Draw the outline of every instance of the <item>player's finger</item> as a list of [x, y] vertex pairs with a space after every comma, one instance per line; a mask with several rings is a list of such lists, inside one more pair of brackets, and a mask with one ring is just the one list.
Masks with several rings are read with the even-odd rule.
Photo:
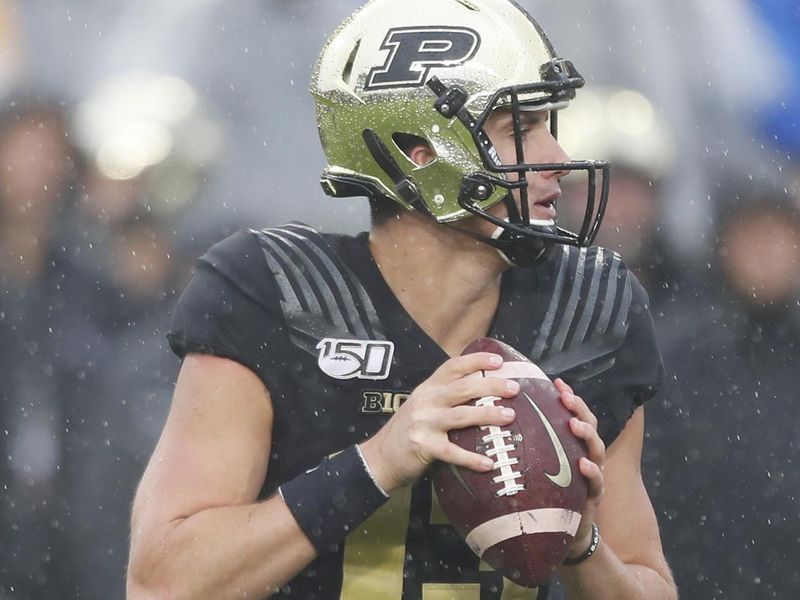
[[462, 405], [446, 410], [443, 425], [447, 430], [456, 429], [462, 429], [468, 427], [477, 426], [477, 427], [490, 425], [501, 426], [507, 425], [513, 421], [516, 415], [513, 409], [506, 407], [490, 405], [478, 406], [472, 406]]
[[596, 499], [602, 497], [604, 490], [604, 477], [601, 469], [596, 463], [584, 457], [579, 460], [579, 470], [587, 480], [588, 486], [587, 491], [589, 499]]
[[443, 443], [435, 451], [435, 458], [444, 462], [468, 468], [478, 472], [486, 472], [491, 470], [494, 466], [494, 461], [490, 458], [484, 455], [468, 451], [448, 441]]
[[574, 391], [570, 385], [566, 383], [562, 378], [556, 378], [554, 382], [555, 387], [557, 388], [560, 393], [566, 391], [574, 395]]
[[590, 459], [596, 463], [602, 465], [605, 460], [605, 445], [594, 427], [590, 424], [581, 420], [577, 417], [573, 417], [569, 423], [572, 433], [586, 444]]
[[590, 424], [596, 429], [598, 424], [598, 420], [581, 397], [574, 394], [573, 392], [562, 389], [561, 394], [561, 400], [565, 407], [576, 415], [580, 419]]
[[449, 383], [449, 382], [479, 371], [490, 371], [498, 369], [503, 363], [502, 357], [494, 353], [482, 352], [478, 352], [452, 358], [443, 363], [430, 377], [429, 381], [440, 383]]
[[518, 382], [514, 380], [492, 377], [465, 377], [446, 384], [440, 388], [440, 401], [451, 406], [464, 403], [471, 399], [489, 397], [511, 398], [519, 393], [520, 387]]

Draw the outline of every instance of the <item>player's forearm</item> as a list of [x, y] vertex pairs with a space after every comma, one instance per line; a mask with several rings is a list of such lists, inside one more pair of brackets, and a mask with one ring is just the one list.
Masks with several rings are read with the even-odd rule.
[[561, 566], [559, 572], [568, 600], [677, 600], [677, 590], [670, 576], [663, 575], [653, 568], [642, 565], [623, 563], [605, 543], [601, 543], [596, 552], [587, 561], [575, 566]]
[[137, 539], [135, 523], [131, 551], [131, 560], [128, 578], [128, 600], [153, 597], [174, 599], [193, 598], [267, 598], [315, 558], [314, 548], [298, 527], [282, 499], [277, 496], [265, 502], [252, 505], [209, 508], [183, 519], [158, 538], [152, 535]]

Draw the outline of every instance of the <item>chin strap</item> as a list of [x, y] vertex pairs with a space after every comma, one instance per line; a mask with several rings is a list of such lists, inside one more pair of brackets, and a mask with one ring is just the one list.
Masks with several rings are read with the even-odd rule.
[[[468, 236], [495, 249], [505, 262], [512, 266], [516, 266], [524, 268], [531, 268], [542, 261], [547, 255], [549, 250], [553, 247], [554, 243], [542, 238], [530, 236], [522, 236], [502, 227], [498, 227], [489, 238], [451, 224], [451, 229]], [[551, 232], [555, 230], [554, 226], [541, 226], [542, 231]]]
[[[542, 261], [553, 246], [553, 242], [548, 242], [543, 238], [527, 236], [520, 236], [507, 229], [498, 227], [493, 234], [492, 238], [486, 242], [497, 250], [503, 258], [513, 265], [526, 268], [530, 268]], [[555, 230], [555, 226], [541, 226], [542, 230], [549, 233]]]
[[[554, 238], [560, 233], [554, 221], [536, 221], [522, 215], [510, 191], [503, 199], [509, 215], [504, 219], [489, 213], [479, 208], [471, 198], [477, 195], [479, 200], [483, 194], [480, 186], [489, 189], [492, 183], [471, 177], [465, 177], [460, 191], [459, 205], [476, 217], [492, 223], [496, 227], [490, 238], [456, 227], [454, 229], [496, 249], [503, 259], [511, 265], [527, 268], [532, 267], [541, 261], [555, 242]], [[492, 193], [488, 190], [485, 195]]]

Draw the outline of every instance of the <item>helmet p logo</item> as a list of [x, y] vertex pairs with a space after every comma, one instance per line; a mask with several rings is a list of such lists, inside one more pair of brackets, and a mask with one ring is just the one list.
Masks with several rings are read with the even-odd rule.
[[475, 30], [461, 27], [434, 26], [436, 27], [410, 27], [390, 29], [381, 46], [381, 50], [389, 50], [390, 53], [384, 65], [371, 68], [364, 90], [371, 90], [393, 88], [418, 87], [423, 86], [432, 67], [453, 67], [463, 64], [474, 56], [480, 44], [480, 36]]

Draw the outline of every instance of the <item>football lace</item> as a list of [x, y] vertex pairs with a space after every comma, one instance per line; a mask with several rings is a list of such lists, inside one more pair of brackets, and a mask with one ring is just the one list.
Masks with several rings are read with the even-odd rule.
[[[522, 476], [519, 471], [514, 471], [512, 466], [518, 464], [519, 460], [517, 457], [509, 456], [509, 452], [513, 452], [517, 447], [507, 439], [512, 437], [512, 433], [497, 426], [482, 426], [480, 430], [488, 430], [488, 434], [481, 437], [482, 443], [492, 446], [485, 451], [486, 456], [494, 459], [493, 470], [499, 470], [500, 474], [492, 478], [495, 484], [503, 484], [503, 487], [494, 493], [499, 497], [513, 495], [525, 489], [518, 481]], [[484, 397], [475, 402], [475, 406], [494, 406], [499, 397]]]

